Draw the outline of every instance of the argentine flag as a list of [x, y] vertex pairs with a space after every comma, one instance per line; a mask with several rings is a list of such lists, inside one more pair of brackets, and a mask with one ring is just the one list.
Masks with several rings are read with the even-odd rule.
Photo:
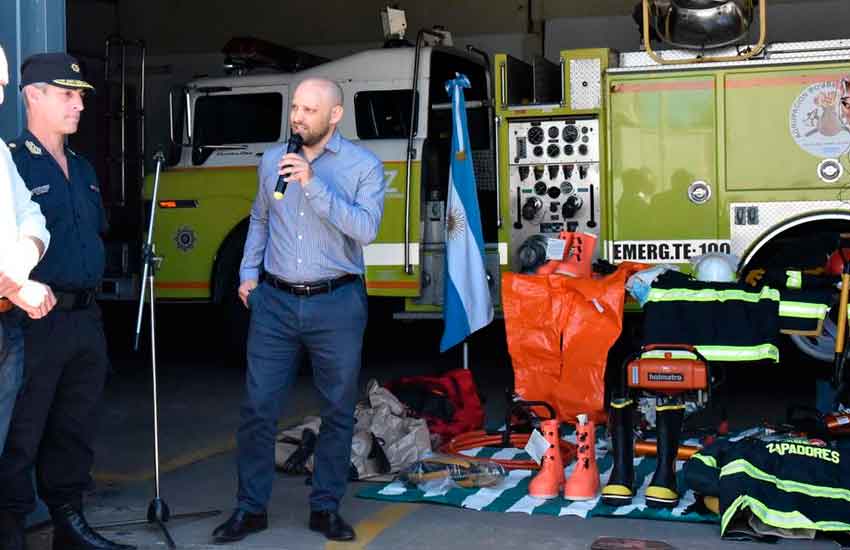
[[494, 314], [485, 269], [484, 243], [468, 134], [467, 119], [463, 88], [470, 88], [470, 82], [466, 76], [457, 74], [455, 79], [447, 81], [446, 89], [452, 100], [453, 134], [446, 214], [446, 253], [444, 285], [444, 331], [440, 344], [440, 351], [443, 352], [464, 340], [470, 334], [489, 324], [493, 319]]

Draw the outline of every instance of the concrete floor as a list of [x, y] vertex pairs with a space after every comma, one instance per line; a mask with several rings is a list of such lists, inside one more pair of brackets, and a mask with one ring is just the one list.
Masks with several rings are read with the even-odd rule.
[[[597, 537], [608, 536], [662, 540], [680, 549], [753, 548], [752, 544], [720, 541], [717, 526], [622, 519], [548, 517], [481, 512], [424, 504], [398, 504], [354, 498], [362, 484], [352, 483], [342, 507], [343, 516], [354, 525], [359, 537], [354, 543], [331, 543], [306, 528], [309, 489], [302, 478], [278, 476], [269, 510], [270, 529], [231, 546], [209, 546], [211, 531], [231, 513], [236, 485], [234, 443], [244, 372], [224, 363], [218, 350], [210, 346], [214, 317], [207, 305], [159, 307], [159, 379], [161, 470], [161, 494], [174, 515], [218, 509], [222, 515], [197, 519], [174, 519], [167, 525], [179, 548], [311, 549], [316, 548], [461, 548], [468, 550], [503, 548], [587, 549]], [[87, 498], [88, 515], [93, 524], [142, 519], [153, 494], [153, 454], [150, 369], [147, 354], [133, 354], [129, 348], [133, 323], [131, 307], [105, 307], [106, 324], [115, 371], [107, 386], [96, 446], [95, 486]], [[385, 323], [377, 312], [367, 334], [362, 384], [373, 377], [383, 381], [404, 374], [439, 372], [460, 364], [459, 351], [440, 356], [436, 351], [441, 327], [438, 323]], [[771, 400], [778, 394], [791, 399], [811, 399], [811, 375], [797, 373], [814, 368], [803, 360], [788, 361], [763, 375], [741, 377], [733, 372], [728, 383], [741, 388], [733, 404], [733, 424], [750, 425], [785, 407]], [[497, 426], [502, 423], [504, 387], [510, 385], [512, 377], [501, 323], [474, 337], [470, 346], [471, 368], [487, 399], [488, 425]], [[317, 410], [309, 374], [301, 375], [291, 401], [282, 412], [282, 423], [291, 423]], [[105, 530], [114, 539], [148, 549], [166, 548], [155, 526], [142, 525]], [[29, 537], [31, 550], [50, 549], [50, 530], [34, 528]], [[781, 548], [835, 548], [831, 542], [783, 542]], [[33, 525], [47, 518], [43, 509], [30, 518]]]

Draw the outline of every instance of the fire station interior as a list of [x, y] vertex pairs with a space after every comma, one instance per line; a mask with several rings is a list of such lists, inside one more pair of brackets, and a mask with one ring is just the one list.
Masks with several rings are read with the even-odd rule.
[[[12, 142], [27, 125], [18, 69], [28, 54], [62, 50], [75, 57], [97, 92], [86, 96], [78, 130], [66, 143], [95, 167], [108, 220], [105, 274], [97, 295], [111, 365], [93, 431], [94, 464], [83, 502], [90, 525], [109, 539], [139, 548], [496, 548], [621, 549], [850, 548], [850, 366], [845, 369], [850, 253], [850, 4], [844, 0], [515, 0], [272, 3], [261, 0], [5, 0], [0, 8], [0, 42], [9, 58], [10, 80], [0, 112], [0, 139]], [[264, 149], [289, 142], [288, 106], [301, 72], [335, 78], [323, 68], [347, 61], [362, 63], [338, 82], [346, 89], [343, 137], [376, 153], [384, 164], [387, 187], [381, 230], [363, 250], [368, 308], [349, 481], [339, 509], [356, 533], [354, 541], [333, 542], [308, 527], [317, 427], [322, 410], [309, 358], [304, 358], [280, 410], [268, 528], [235, 542], [216, 540], [212, 533], [236, 507], [239, 411], [245, 396], [250, 315], [237, 296], [239, 262], [257, 187], [256, 167]], [[57, 549], [50, 512], [42, 500], [26, 519], [26, 549]], [[451, 313], [471, 332], [441, 353]], [[463, 91], [464, 125], [451, 94]], [[450, 293], [458, 294], [461, 309], [449, 313]], [[253, 77], [256, 97], [238, 92]], [[473, 311], [493, 319], [472, 327]], [[456, 132], [462, 132], [468, 151], [457, 151]], [[448, 85], [463, 74], [469, 88]], [[204, 78], [230, 79], [210, 87]]]

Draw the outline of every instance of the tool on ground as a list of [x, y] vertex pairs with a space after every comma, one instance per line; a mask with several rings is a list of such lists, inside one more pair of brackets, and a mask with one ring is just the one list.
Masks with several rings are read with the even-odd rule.
[[[635, 456], [652, 457], [657, 456], [657, 441], [647, 440], [636, 440], [634, 443]], [[686, 460], [701, 450], [701, 447], [693, 445], [686, 445], [680, 444], [678, 447], [677, 456], [677, 460]]]
[[708, 362], [694, 346], [680, 344], [656, 344], [642, 347], [639, 351], [627, 357], [624, 363], [620, 394], [611, 401], [609, 416], [614, 464], [607, 484], [602, 490], [602, 501], [614, 507], [631, 503], [634, 493], [634, 474], [633, 459], [635, 451], [633, 436], [635, 397], [646, 395], [656, 398], [656, 415], [657, 437], [656, 446], [657, 466], [646, 492], [647, 505], [656, 508], [672, 508], [678, 504], [679, 497], [675, 474], [675, 461], [691, 449], [680, 449], [679, 444], [686, 401], [693, 401], [702, 407], [709, 401], [712, 381]]
[[[556, 419], [555, 411], [551, 404], [541, 401], [511, 401], [506, 413], [505, 429], [501, 431], [495, 431], [477, 430], [464, 433], [453, 438], [441, 448], [441, 452], [466, 458], [461, 452], [482, 447], [512, 448], [524, 449], [528, 442], [530, 436], [527, 424], [520, 427], [516, 422], [516, 418], [530, 415], [534, 417], [534, 422], [543, 422]], [[529, 459], [500, 459], [490, 458], [509, 470], [523, 469], [534, 470], [539, 470], [541, 466], [536, 461]], [[563, 464], [569, 464], [576, 458], [576, 446], [565, 440], [559, 439], [560, 456]], [[540, 417], [535, 410], [543, 409], [548, 413], [548, 417]], [[528, 430], [523, 434], [517, 430]]]
[[848, 394], [850, 390], [850, 382], [848, 382], [845, 370], [846, 357], [847, 353], [845, 347], [847, 327], [847, 316], [848, 296], [850, 296], [850, 258], [845, 253], [845, 248], [850, 241], [850, 234], [841, 234], [837, 251], [840, 255], [843, 266], [841, 277], [841, 286], [839, 298], [839, 305], [837, 323], [837, 333], [835, 339], [835, 351], [832, 383], [836, 390], [836, 406], [841, 404], [848, 405]]
[[599, 537], [590, 546], [590, 550], [676, 550], [674, 547], [662, 541], [628, 538], [606, 537]]
[[450, 481], [463, 488], [474, 488], [489, 487], [499, 484], [507, 475], [506, 468], [491, 460], [444, 455], [435, 455], [430, 457], [417, 461], [405, 469], [400, 476], [406, 482], [417, 485], [436, 482], [441, 483]]

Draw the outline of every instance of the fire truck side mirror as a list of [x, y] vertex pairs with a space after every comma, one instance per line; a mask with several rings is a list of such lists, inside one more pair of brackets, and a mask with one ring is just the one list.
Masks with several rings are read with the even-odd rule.
[[191, 146], [192, 141], [191, 136], [190, 111], [190, 96], [187, 88], [181, 86], [173, 88], [169, 92], [168, 100], [169, 108], [169, 142], [166, 153], [166, 165], [175, 165], [179, 160], [182, 147]]

